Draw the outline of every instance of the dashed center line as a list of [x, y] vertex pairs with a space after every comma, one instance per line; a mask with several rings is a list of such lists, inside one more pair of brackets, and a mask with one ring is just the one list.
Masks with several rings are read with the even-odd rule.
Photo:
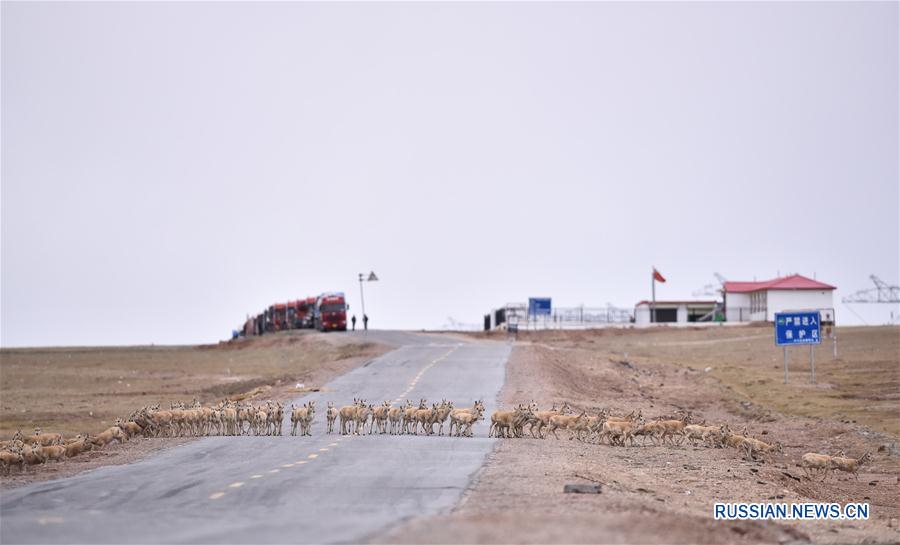
[[[434, 360], [416, 374], [406, 391], [401, 394], [394, 401], [398, 403], [413, 390], [421, 377], [433, 366], [449, 356], [458, 347], [454, 347], [448, 352], [442, 356]], [[226, 496], [224, 491], [213, 492], [209, 497], [210, 500], [216, 500]], [[299, 460], [293, 463], [282, 464], [281, 468], [290, 468], [296, 465], [306, 464], [308, 460]], [[240, 488], [246, 483], [239, 481], [228, 485], [229, 488]], [[328, 447], [336, 447], [343, 438], [342, 436], [333, 442], [328, 444]], [[263, 477], [263, 474], [255, 474], [250, 476], [250, 479], [259, 479]], [[313, 453], [307, 456], [308, 459], [315, 459], [320, 455]], [[274, 474], [280, 472], [280, 469], [276, 468], [268, 471], [269, 474]], [[329, 448], [324, 447], [317, 450], [320, 452], [327, 452]], [[47, 522], [38, 520], [42, 525]], [[54, 520], [52, 522], [58, 522]]]
[[410, 383], [408, 388], [394, 401], [398, 403], [414, 389], [418, 382], [429, 369], [446, 358], [458, 348], [458, 346], [454, 346], [445, 354], [434, 360], [419, 371], [414, 377]]

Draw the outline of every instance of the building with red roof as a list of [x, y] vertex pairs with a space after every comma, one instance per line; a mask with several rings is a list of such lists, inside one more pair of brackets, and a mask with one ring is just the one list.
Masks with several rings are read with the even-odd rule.
[[833, 292], [837, 287], [797, 274], [764, 281], [726, 281], [723, 286], [726, 321], [773, 321], [776, 311], [833, 309]]

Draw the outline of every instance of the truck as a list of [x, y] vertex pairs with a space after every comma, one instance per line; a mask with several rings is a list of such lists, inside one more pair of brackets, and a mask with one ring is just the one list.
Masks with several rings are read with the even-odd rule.
[[268, 310], [269, 316], [266, 329], [268, 331], [282, 331], [288, 329], [288, 304], [284, 303], [277, 303], [270, 306]]
[[315, 303], [315, 299], [304, 298], [297, 300], [288, 303], [288, 322], [292, 329], [303, 329], [312, 327], [312, 311]]
[[347, 319], [346, 315], [347, 307], [345, 297], [343, 292], [332, 292], [319, 295], [316, 299], [313, 316], [314, 316], [314, 327], [320, 331], [346, 331], [347, 327]]
[[313, 329], [315, 326], [314, 319], [315, 309], [317, 297], [313, 296], [305, 299], [307, 310], [306, 316], [303, 320], [301, 327], [305, 329]]

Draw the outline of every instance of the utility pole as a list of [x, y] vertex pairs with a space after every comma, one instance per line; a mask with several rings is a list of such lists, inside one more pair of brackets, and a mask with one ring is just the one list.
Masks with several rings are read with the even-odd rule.
[[364, 296], [363, 284], [364, 280], [367, 281], [378, 281], [379, 279], [373, 271], [371, 271], [367, 277], [364, 273], [359, 273], [358, 276], [360, 285], [361, 301], [361, 306], [362, 314], [361, 318], [364, 323], [364, 336], [367, 336], [367, 328], [366, 321], [367, 321], [365, 309]]
[[[359, 279], [361, 298], [361, 308], [363, 316], [365, 315], [365, 307], [364, 298], [363, 281], [364, 277], [363, 273], [359, 273]], [[359, 318], [362, 319], [362, 316]]]
[[652, 290], [651, 317], [651, 323], [656, 323], [656, 304], [655, 289], [655, 285], [657, 281], [662, 282], [666, 282], [666, 280], [658, 271], [655, 267], [653, 267], [651, 276]]

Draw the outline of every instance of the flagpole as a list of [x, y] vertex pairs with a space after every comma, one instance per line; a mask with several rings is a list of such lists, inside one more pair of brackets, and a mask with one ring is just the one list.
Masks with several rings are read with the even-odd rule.
[[651, 274], [652, 292], [651, 317], [651, 323], [656, 323], [656, 315], [655, 310], [656, 312], [655, 304], [656, 306], [655, 293], [655, 285], [656, 279], [655, 274], [656, 272], [654, 267]]

